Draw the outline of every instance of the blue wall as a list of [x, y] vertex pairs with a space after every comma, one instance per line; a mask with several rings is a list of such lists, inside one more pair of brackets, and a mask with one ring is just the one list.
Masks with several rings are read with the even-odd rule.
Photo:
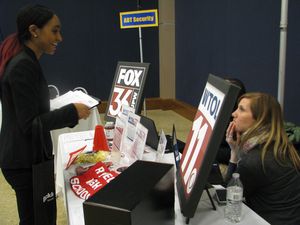
[[[245, 84], [247, 91], [259, 91], [269, 93], [277, 97], [279, 45], [280, 32], [279, 28], [281, 0], [250, 0], [246, 1], [232, 0], [191, 0], [187, 2], [182, 0], [176, 0], [175, 6], [176, 10], [176, 98], [197, 106], [209, 73], [225, 77], [235, 77], [241, 79]], [[286, 75], [286, 82], [284, 108], [286, 120], [300, 124], [300, 106], [299, 102], [300, 90], [300, 78], [299, 74], [300, 68], [300, 1], [293, 0], [289, 2], [289, 14]]]
[[[29, 3], [38, 3], [43, 4], [53, 9], [60, 18], [62, 25], [63, 42], [59, 46], [54, 57], [46, 55], [41, 58], [42, 65], [49, 84], [55, 84], [63, 92], [78, 86], [85, 87], [89, 93], [104, 100], [108, 100], [113, 79], [116, 67], [118, 61], [127, 61], [140, 62], [140, 57], [139, 48], [138, 29], [133, 29], [121, 30], [119, 27], [119, 12], [137, 10], [137, 0], [42, 0], [38, 1], [14, 0], [0, 0], [0, 27], [4, 36], [16, 31], [16, 27], [15, 22], [18, 9]], [[159, 73], [158, 28], [143, 28], [143, 39], [144, 61], [150, 63], [148, 75], [145, 88], [145, 97], [159, 97]], [[142, 9], [152, 9], [158, 7], [157, 0], [153, 1], [141, 1]]]

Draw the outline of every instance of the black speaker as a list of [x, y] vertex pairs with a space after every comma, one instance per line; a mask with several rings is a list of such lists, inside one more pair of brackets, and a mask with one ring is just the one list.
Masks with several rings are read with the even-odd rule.
[[94, 195], [83, 203], [85, 225], [152, 225], [157, 224], [174, 225], [174, 166], [171, 164], [167, 164], [144, 161], [136, 161], [136, 162]]

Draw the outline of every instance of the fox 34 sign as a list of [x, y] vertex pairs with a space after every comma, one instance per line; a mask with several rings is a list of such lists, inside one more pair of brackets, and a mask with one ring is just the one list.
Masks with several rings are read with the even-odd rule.
[[122, 62], [118, 62], [112, 87], [109, 99], [105, 117], [106, 121], [114, 121], [119, 112], [121, 111], [122, 105], [128, 105], [133, 108], [134, 108], [136, 113], [140, 108], [141, 100], [142, 96], [149, 65], [149, 63]]

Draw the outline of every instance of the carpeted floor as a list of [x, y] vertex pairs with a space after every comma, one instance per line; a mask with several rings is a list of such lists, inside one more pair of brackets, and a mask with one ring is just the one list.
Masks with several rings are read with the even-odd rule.
[[[191, 127], [192, 122], [172, 111], [154, 110], [147, 111], [147, 117], [152, 118], [155, 122], [159, 133], [163, 129], [166, 134], [170, 134], [174, 123], [176, 127], [177, 138], [183, 141], [185, 141]], [[3, 177], [2, 173], [0, 171], [0, 195], [1, 193], [0, 202], [1, 207], [0, 212], [0, 225], [18, 225], [18, 218], [16, 204], [15, 195], [10, 186], [6, 182]], [[57, 225], [67, 225], [66, 213], [62, 197], [57, 197], [57, 211], [58, 215], [57, 220]], [[103, 114], [101, 117], [103, 118]]]

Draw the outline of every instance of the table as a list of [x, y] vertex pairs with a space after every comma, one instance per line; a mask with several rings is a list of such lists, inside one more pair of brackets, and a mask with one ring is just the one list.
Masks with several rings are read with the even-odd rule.
[[[204, 191], [201, 198], [195, 213], [194, 217], [190, 219], [189, 225], [232, 225], [232, 223], [228, 222], [224, 219], [224, 211], [225, 205], [219, 205], [215, 200], [216, 210], [213, 210], [210, 200], [206, 192]], [[242, 214], [242, 219], [239, 225], [268, 225], [270, 224], [266, 221], [247, 206], [243, 203]], [[175, 190], [175, 207], [174, 205], [175, 211], [175, 225], [185, 225], [185, 217], [183, 217], [181, 213], [176, 188]], [[212, 196], [214, 195], [215, 191], [212, 187], [209, 191]]]
[[[68, 170], [64, 170], [65, 167], [68, 161], [68, 157], [69, 153], [87, 145], [85, 149], [87, 151], [92, 149], [92, 140], [94, 133], [93, 129], [89, 131], [72, 133], [63, 134], [59, 136], [58, 147], [57, 170], [56, 183], [59, 187], [64, 189], [63, 195], [64, 193], [65, 204], [69, 221], [69, 225], [84, 225], [84, 217], [82, 203], [85, 201], [75, 196], [70, 187], [69, 180], [75, 174], [74, 167], [71, 166]], [[195, 213], [194, 217], [190, 219], [190, 225], [206, 225], [210, 224], [215, 225], [231, 224], [224, 221], [224, 206], [221, 206], [216, 203], [217, 210], [213, 210], [209, 199], [205, 191], [204, 191]], [[243, 209], [242, 220], [238, 225], [250, 225], [254, 224], [259, 225], [267, 225], [267, 222], [248, 207], [243, 204]], [[175, 201], [174, 205], [175, 217], [175, 225], [185, 225], [185, 220], [180, 211], [179, 202], [177, 192], [175, 186]], [[144, 154], [143, 159], [144, 160], [154, 161], [155, 157], [155, 151], [149, 151], [149, 153]], [[174, 164], [174, 157], [172, 153], [164, 155], [163, 162]], [[211, 194], [213, 195], [214, 189], [210, 189]]]
[[84, 224], [84, 220], [82, 204], [84, 200], [81, 199], [75, 196], [70, 187], [69, 182], [70, 178], [75, 175], [75, 167], [71, 166], [68, 170], [65, 170], [67, 163], [69, 159], [69, 153], [74, 151], [86, 145], [85, 151], [92, 150], [92, 142], [94, 135], [94, 130], [90, 130], [88, 131], [79, 132], [73, 133], [69, 133], [61, 134], [58, 139], [57, 155], [56, 174], [56, 189], [60, 191], [63, 196], [68, 218], [69, 225]]
[[[75, 166], [70, 166], [68, 170], [65, 170], [67, 163], [69, 159], [69, 153], [74, 151], [87, 145], [83, 152], [92, 151], [93, 144], [94, 130], [87, 130], [89, 131], [66, 133], [60, 135], [58, 139], [57, 153], [56, 176], [56, 189], [62, 192], [68, 217], [69, 225], [84, 225], [84, 217], [82, 204], [84, 200], [77, 197], [73, 192], [70, 187], [69, 182], [70, 178], [75, 175]], [[155, 157], [154, 151], [149, 154], [144, 154], [143, 160], [154, 161]]]

